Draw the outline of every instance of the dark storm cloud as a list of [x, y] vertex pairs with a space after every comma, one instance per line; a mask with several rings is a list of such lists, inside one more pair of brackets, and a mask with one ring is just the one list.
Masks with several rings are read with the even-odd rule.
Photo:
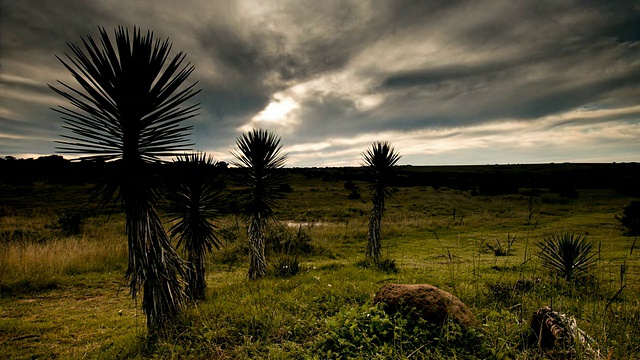
[[[541, 7], [537, 3], [531, 2], [511, 10], [510, 16], [490, 17], [475, 26], [468, 27], [462, 26], [451, 40], [467, 48], [469, 54], [487, 49], [503, 49], [518, 43], [518, 51], [501, 59], [500, 53], [494, 58], [469, 63], [464, 59], [452, 59], [452, 64], [391, 74], [381, 81], [380, 91], [412, 89], [403, 93], [407, 98], [394, 100], [402, 102], [417, 93], [420, 98], [424, 94], [414, 89], [437, 91], [455, 86], [466, 90], [456, 92], [456, 96], [463, 98], [465, 103], [474, 102], [467, 92], [481, 88], [483, 100], [488, 106], [473, 109], [473, 114], [468, 114], [462, 109], [460, 123], [481, 122], [494, 118], [512, 118], [533, 119], [599, 101], [613, 90], [632, 88], [640, 79], [640, 65], [632, 63], [640, 54], [637, 44], [620, 42], [633, 40], [640, 27], [637, 8], [596, 3], [589, 7], [574, 7], [564, 4]], [[608, 72], [607, 68], [618, 66], [623, 63], [627, 68], [608, 77], [599, 78], [602, 72]], [[528, 77], [539, 68], [544, 69], [547, 76], [538, 77], [515, 86], [520, 80]], [[576, 78], [594, 79], [571, 83], [572, 79], [563, 78], [567, 72], [574, 72]], [[508, 94], [494, 89], [511, 89]], [[571, 20], [573, 12], [579, 20]], [[608, 53], [618, 53], [613, 56], [602, 56]], [[570, 21], [561, 21], [567, 16]]]
[[473, 80], [477, 78], [481, 80], [498, 76], [501, 73], [505, 72], [505, 63], [488, 63], [472, 67], [461, 65], [448, 65], [431, 69], [427, 69], [402, 73], [394, 74], [383, 80], [381, 86], [383, 91], [388, 88], [398, 88], [428, 85], [461, 80]]

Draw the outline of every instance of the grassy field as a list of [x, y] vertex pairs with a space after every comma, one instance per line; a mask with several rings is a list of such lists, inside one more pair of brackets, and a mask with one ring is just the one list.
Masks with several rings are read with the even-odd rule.
[[[267, 258], [274, 267], [297, 255], [302, 271], [288, 279], [275, 276], [276, 270], [260, 281], [247, 281], [246, 235], [242, 219], [230, 214], [219, 220], [219, 230], [225, 246], [207, 261], [208, 300], [192, 305], [167, 338], [149, 346], [145, 341], [145, 316], [130, 298], [123, 280], [127, 251], [122, 214], [90, 214], [79, 234], [67, 234], [58, 221], [61, 215], [79, 208], [87, 198], [88, 186], [61, 186], [36, 183], [31, 186], [2, 185], [0, 204], [0, 358], [23, 359], [54, 358], [274, 358], [459, 358], [534, 359], [552, 356], [521, 345], [532, 311], [547, 305], [576, 319], [578, 326], [592, 338], [603, 359], [640, 359], [640, 251], [633, 237], [625, 236], [616, 217], [633, 198], [605, 189], [577, 189], [577, 197], [565, 197], [542, 188], [533, 195], [521, 188], [520, 193], [486, 196], [473, 191], [419, 186], [398, 188], [383, 219], [383, 256], [395, 260], [399, 272], [386, 272], [363, 266], [369, 204], [366, 183], [356, 181], [363, 199], [350, 200], [343, 181], [326, 181], [297, 174], [290, 178], [292, 189], [276, 213], [281, 224], [273, 227]], [[382, 312], [371, 301], [379, 286], [388, 283], [428, 283], [453, 293], [470, 307], [483, 326], [470, 332], [450, 324], [434, 333]], [[540, 265], [535, 244], [547, 234], [566, 230], [586, 236], [595, 244], [598, 261], [591, 278], [574, 285], [553, 277]], [[515, 235], [509, 256], [496, 256], [487, 245], [504, 244]], [[533, 286], [521, 291], [515, 285], [518, 280], [528, 280]], [[586, 354], [578, 354], [579, 358], [593, 358]]]

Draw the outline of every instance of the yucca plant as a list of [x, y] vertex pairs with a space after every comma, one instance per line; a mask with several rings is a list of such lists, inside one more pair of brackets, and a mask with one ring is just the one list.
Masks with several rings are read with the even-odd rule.
[[402, 156], [387, 142], [375, 142], [362, 154], [365, 168], [367, 169], [373, 181], [370, 187], [370, 191], [372, 196], [372, 208], [370, 214], [367, 246], [366, 253], [367, 258], [374, 261], [377, 265], [379, 264], [381, 249], [381, 222], [385, 207], [385, 197], [392, 194], [391, 181], [396, 172], [396, 164]]
[[281, 170], [287, 159], [287, 154], [281, 154], [282, 147], [278, 136], [266, 130], [255, 129], [242, 135], [235, 140], [238, 150], [231, 153], [238, 160], [233, 164], [241, 169], [241, 173], [238, 179], [239, 184], [243, 187], [242, 192], [241, 204], [248, 226], [248, 234], [250, 245], [250, 261], [248, 273], [249, 279], [254, 280], [266, 275], [267, 265], [265, 254], [265, 228], [269, 220], [274, 220], [274, 207], [278, 200], [282, 198], [281, 186], [285, 181], [284, 174]]
[[156, 210], [157, 196], [150, 174], [150, 164], [166, 156], [176, 155], [189, 148], [187, 137], [191, 127], [183, 125], [184, 121], [196, 115], [197, 105], [182, 107], [184, 103], [195, 95], [194, 84], [181, 89], [182, 85], [195, 68], [188, 63], [182, 65], [186, 55], [180, 52], [167, 62], [171, 47], [168, 41], [155, 40], [152, 32], [141, 34], [140, 29], [134, 27], [132, 35], [123, 27], [117, 27], [113, 42], [103, 27], [99, 28], [100, 36], [96, 42], [90, 35], [83, 38], [81, 47], [68, 43], [71, 53], [64, 59], [56, 56], [71, 74], [80, 86], [76, 88], [59, 81], [58, 87], [49, 85], [51, 89], [68, 100], [73, 107], [61, 106], [54, 110], [61, 114], [66, 128], [72, 134], [64, 136], [58, 148], [60, 152], [82, 154], [81, 158], [108, 161], [114, 160], [114, 174], [96, 189], [95, 198], [100, 196], [104, 205], [117, 195], [123, 205], [126, 217], [126, 231], [128, 239], [129, 259], [126, 275], [132, 297], [136, 299], [139, 292], [143, 291], [142, 306], [146, 314], [148, 329], [155, 333], [168, 321], [174, 319], [183, 305], [185, 297], [183, 282], [184, 264], [174, 249]]
[[205, 258], [207, 254], [212, 252], [214, 247], [219, 250], [221, 243], [216, 234], [216, 227], [212, 220], [219, 216], [223, 201], [223, 185], [216, 175], [217, 162], [211, 157], [204, 153], [191, 153], [177, 157], [174, 164], [178, 182], [173, 190], [166, 195], [169, 205], [168, 214], [175, 223], [170, 230], [171, 237], [178, 239], [177, 247], [183, 249], [186, 255], [187, 266], [186, 277], [187, 284], [186, 291], [187, 296], [193, 300], [201, 300], [205, 298], [206, 285], [205, 274]]
[[589, 271], [597, 263], [596, 254], [593, 250], [593, 243], [589, 242], [586, 237], [569, 232], [556, 233], [545, 236], [542, 241], [536, 244], [539, 249], [538, 257], [541, 259], [543, 266], [558, 274], [567, 281], [574, 280], [580, 276], [586, 275]]

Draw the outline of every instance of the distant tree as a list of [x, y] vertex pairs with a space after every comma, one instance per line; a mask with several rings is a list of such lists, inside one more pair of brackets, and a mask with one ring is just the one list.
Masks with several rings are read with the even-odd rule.
[[274, 220], [274, 207], [278, 200], [282, 198], [282, 194], [279, 190], [280, 186], [285, 183], [284, 173], [280, 169], [285, 165], [287, 154], [281, 154], [280, 137], [266, 130], [258, 130], [254, 129], [236, 139], [237, 151], [232, 153], [237, 160], [234, 164], [241, 169], [242, 173], [238, 180], [243, 189], [241, 205], [248, 224], [248, 234], [250, 245], [250, 261], [248, 275], [249, 279], [254, 280], [266, 275], [267, 264], [265, 256], [265, 228], [269, 219]]
[[68, 43], [72, 55], [66, 54], [66, 60], [56, 56], [81, 87], [75, 88], [62, 82], [56, 87], [49, 85], [51, 89], [68, 100], [75, 109], [62, 106], [54, 110], [61, 114], [66, 127], [73, 135], [65, 135], [59, 150], [66, 153], [87, 154], [83, 159], [108, 161], [115, 160], [115, 174], [98, 187], [94, 198], [101, 197], [103, 205], [108, 203], [117, 193], [124, 206], [129, 253], [127, 276], [132, 297], [136, 299], [139, 292], [143, 290], [142, 306], [146, 314], [148, 328], [153, 333], [178, 314], [184, 303], [184, 264], [173, 247], [156, 210], [157, 199], [156, 190], [150, 175], [150, 164], [159, 161], [160, 157], [177, 155], [188, 148], [187, 137], [191, 128], [182, 123], [197, 114], [198, 105], [182, 107], [184, 103], [197, 93], [194, 89], [195, 84], [178, 90], [195, 68], [188, 63], [182, 66], [185, 55], [181, 52], [167, 62], [171, 46], [168, 40], [155, 40], [152, 32], [141, 34], [140, 29], [134, 27], [132, 36], [123, 26], [115, 29], [115, 43], [111, 40], [104, 28], [99, 28], [100, 36], [99, 42], [88, 36], [83, 39], [83, 47]]
[[381, 246], [381, 221], [385, 208], [385, 200], [386, 196], [391, 194], [390, 182], [396, 172], [396, 165], [401, 157], [397, 151], [387, 142], [375, 142], [362, 154], [365, 168], [367, 169], [373, 181], [370, 187], [370, 191], [372, 196], [372, 207], [369, 219], [369, 227], [366, 253], [366, 257], [378, 264], [380, 260]]
[[186, 277], [187, 283], [186, 292], [188, 297], [194, 300], [200, 300], [205, 298], [206, 285], [205, 274], [205, 258], [207, 254], [212, 252], [214, 247], [218, 250], [221, 244], [215, 232], [216, 228], [212, 220], [220, 216], [223, 199], [221, 182], [216, 179], [217, 165], [213, 158], [203, 153], [191, 153], [177, 157], [178, 182], [175, 191], [168, 192], [169, 208], [168, 214], [175, 223], [170, 230], [171, 237], [178, 239], [177, 247], [183, 249], [186, 255], [187, 265]]

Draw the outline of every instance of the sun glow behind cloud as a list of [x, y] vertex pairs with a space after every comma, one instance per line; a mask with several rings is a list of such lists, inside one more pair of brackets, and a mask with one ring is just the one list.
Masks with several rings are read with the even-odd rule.
[[252, 118], [248, 124], [243, 125], [240, 129], [242, 131], [248, 131], [254, 128], [265, 127], [276, 127], [281, 131], [289, 133], [293, 130], [292, 128], [298, 121], [293, 114], [295, 110], [299, 108], [299, 105], [294, 98], [283, 93], [279, 93], [274, 95], [273, 99], [269, 102], [267, 106]]

